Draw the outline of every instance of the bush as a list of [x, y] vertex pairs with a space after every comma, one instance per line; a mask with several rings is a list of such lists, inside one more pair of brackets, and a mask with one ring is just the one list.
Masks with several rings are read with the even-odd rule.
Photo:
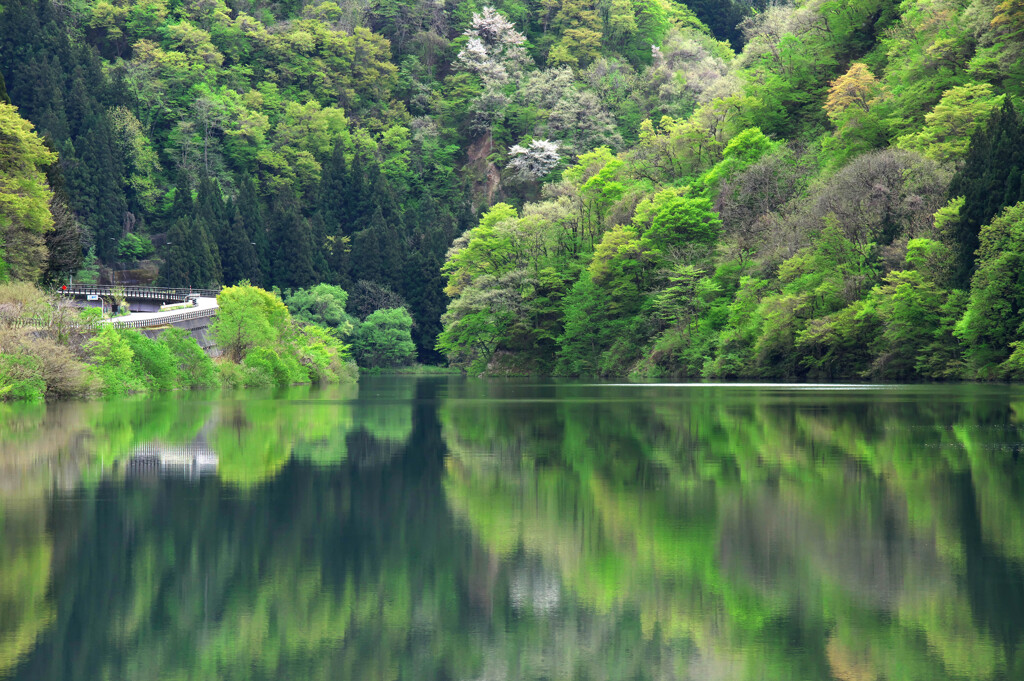
[[38, 359], [28, 354], [19, 353], [7, 353], [0, 355], [0, 400], [11, 400], [37, 402], [44, 400], [46, 385], [42, 375], [42, 367]]
[[102, 327], [95, 337], [85, 344], [86, 350], [92, 361], [91, 370], [101, 384], [101, 393], [106, 396], [124, 395], [144, 390], [146, 386], [144, 378], [140, 373], [139, 367], [134, 361], [134, 352], [126, 339], [112, 326], [107, 325]]
[[70, 348], [48, 339], [34, 338], [31, 345], [31, 352], [40, 363], [43, 379], [46, 385], [46, 399], [63, 399], [77, 397], [85, 397], [97, 392], [98, 386], [88, 370], [87, 366], [76, 358]]
[[351, 333], [354, 321], [345, 310], [349, 294], [340, 287], [327, 284], [320, 284], [316, 286], [286, 293], [285, 302], [294, 319], [307, 323], [328, 327], [335, 330], [341, 337]]
[[210, 358], [188, 332], [177, 328], [171, 328], [164, 331], [159, 338], [160, 342], [166, 346], [174, 358], [178, 372], [178, 385], [183, 388], [198, 388], [215, 387], [219, 382], [217, 367]]
[[216, 366], [220, 382], [223, 387], [234, 389], [247, 387], [246, 381], [248, 368], [238, 364], [226, 360], [217, 363]]
[[314, 325], [308, 325], [302, 328], [297, 339], [299, 360], [308, 374], [308, 380], [317, 383], [337, 382], [345, 372], [344, 365], [348, 364], [348, 354], [349, 346], [342, 343], [336, 339], [328, 329]]
[[411, 364], [415, 357], [415, 346], [411, 337], [412, 318], [404, 308], [378, 310], [369, 315], [356, 332], [353, 342], [353, 349], [358, 365], [370, 367], [388, 367], [405, 366]]
[[176, 359], [168, 347], [164, 343], [151, 339], [134, 329], [118, 331], [122, 337], [132, 349], [134, 355], [133, 362], [147, 389], [151, 391], [167, 391], [176, 389], [179, 384], [179, 372], [176, 365]]
[[274, 349], [266, 347], [258, 347], [248, 353], [243, 362], [244, 366], [257, 373], [259, 378], [255, 375], [246, 383], [246, 387], [253, 387], [253, 381], [257, 385], [267, 386], [272, 385], [286, 385], [291, 384], [289, 368], [279, 355]]
[[5, 329], [0, 331], [0, 400], [19, 400], [38, 401], [44, 398], [82, 397], [94, 392], [94, 384], [90, 379], [86, 366], [77, 360], [68, 348], [24, 330]]
[[220, 347], [228, 358], [236, 362], [242, 362], [253, 348], [274, 346], [290, 324], [290, 316], [287, 308], [275, 294], [247, 284], [224, 288], [217, 298], [219, 310], [212, 324], [211, 329]]
[[45, 316], [49, 308], [49, 302], [45, 293], [33, 284], [28, 282], [9, 282], [0, 285], [0, 319], [39, 318]]

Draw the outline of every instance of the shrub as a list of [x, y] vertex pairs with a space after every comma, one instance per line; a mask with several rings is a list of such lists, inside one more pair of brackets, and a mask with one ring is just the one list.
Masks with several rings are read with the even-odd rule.
[[260, 347], [254, 349], [247, 354], [243, 362], [244, 366], [257, 373], [245, 383], [247, 387], [278, 385], [287, 385], [291, 382], [289, 368], [276, 351], [268, 347]]
[[166, 346], [174, 358], [178, 372], [179, 386], [185, 388], [196, 388], [213, 387], [218, 385], [219, 381], [217, 368], [209, 357], [187, 331], [176, 328], [171, 328], [164, 331], [159, 338], [160, 342]]
[[320, 284], [316, 286], [286, 293], [285, 304], [295, 319], [306, 323], [319, 325], [335, 329], [338, 334], [342, 336], [349, 334], [353, 327], [353, 321], [346, 311], [348, 293], [340, 287], [327, 284]]
[[0, 400], [14, 400], [36, 402], [42, 401], [45, 396], [46, 385], [42, 375], [42, 367], [37, 358], [25, 353], [18, 352], [0, 354]]
[[47, 313], [49, 306], [46, 294], [32, 283], [16, 281], [0, 284], [0, 319], [37, 318], [43, 317]]
[[149, 338], [138, 331], [133, 329], [118, 331], [133, 351], [133, 362], [137, 368], [137, 373], [142, 379], [148, 390], [157, 391], [167, 391], [176, 389], [179, 384], [177, 362], [167, 345]]
[[24, 330], [5, 329], [0, 331], [0, 400], [19, 400], [38, 401], [44, 397], [55, 398], [85, 396], [94, 391], [94, 384], [90, 379], [86, 366], [76, 359], [68, 348]]
[[44, 338], [36, 338], [32, 340], [31, 351], [33, 355], [40, 363], [43, 379], [46, 385], [46, 398], [57, 399], [88, 396], [96, 392], [99, 387], [89, 372], [88, 367], [76, 358], [69, 347]]
[[241, 362], [253, 348], [275, 345], [290, 323], [290, 315], [282, 301], [274, 294], [245, 283], [223, 289], [217, 298], [219, 309], [211, 328], [219, 346], [232, 361]]
[[246, 387], [247, 367], [226, 360], [217, 363], [216, 367], [220, 382], [222, 386], [233, 389]]
[[101, 384], [101, 392], [106, 396], [123, 395], [144, 390], [146, 386], [138, 366], [134, 361], [134, 353], [128, 341], [114, 328], [108, 325], [102, 327], [95, 337], [85, 344], [85, 348], [92, 362], [91, 370]]
[[328, 329], [314, 325], [307, 325], [301, 329], [299, 336], [296, 340], [298, 347], [298, 358], [308, 375], [308, 380], [317, 383], [336, 382], [344, 372], [344, 366], [347, 362], [349, 346], [338, 341]]
[[412, 363], [415, 357], [415, 346], [411, 337], [412, 318], [404, 308], [378, 310], [369, 315], [356, 333], [353, 342], [353, 350], [357, 361], [361, 366], [376, 367], [387, 367], [404, 366]]

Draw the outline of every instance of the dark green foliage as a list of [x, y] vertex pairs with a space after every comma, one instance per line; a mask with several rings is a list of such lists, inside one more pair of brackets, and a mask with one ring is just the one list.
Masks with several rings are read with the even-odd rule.
[[372, 281], [360, 280], [354, 286], [349, 295], [347, 309], [351, 314], [361, 320], [365, 319], [373, 312], [383, 309], [406, 308], [407, 306], [404, 298], [389, 287]]
[[312, 229], [309, 220], [303, 216], [295, 202], [290, 199], [281, 197], [271, 217], [270, 239], [269, 243], [274, 284], [284, 288], [302, 288], [314, 285], [319, 280], [314, 262]]
[[251, 282], [258, 285], [264, 284], [271, 270], [270, 263], [270, 251], [269, 240], [263, 210], [255, 183], [251, 177], [246, 174], [241, 183], [241, 188], [236, 205], [247, 234], [255, 251], [257, 269], [250, 278]]
[[1008, 97], [1002, 109], [994, 114], [986, 127], [977, 131], [972, 138], [965, 164], [952, 180], [950, 187], [950, 197], [963, 196], [965, 200], [954, 233], [958, 249], [957, 267], [954, 276], [955, 283], [966, 289], [975, 267], [975, 252], [978, 247], [981, 227], [991, 221], [1001, 209], [1024, 199], [1024, 186], [1020, 180], [1024, 169], [1024, 125]]
[[168, 244], [164, 251], [165, 264], [161, 269], [159, 279], [161, 285], [171, 287], [198, 286], [198, 280], [194, 278], [197, 267], [194, 261], [195, 252], [190, 246], [190, 238], [191, 228], [189, 219], [185, 217], [179, 217], [173, 223], [167, 235]]
[[260, 277], [260, 269], [255, 246], [251, 241], [240, 212], [236, 210], [233, 217], [227, 227], [222, 231], [218, 245], [218, 249], [221, 256], [221, 264], [223, 275], [223, 282], [228, 285], [237, 283], [243, 280], [258, 281]]

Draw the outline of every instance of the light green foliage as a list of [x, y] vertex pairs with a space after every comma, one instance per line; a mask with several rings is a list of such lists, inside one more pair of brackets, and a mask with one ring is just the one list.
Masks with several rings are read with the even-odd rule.
[[653, 250], [663, 250], [678, 249], [690, 246], [707, 248], [713, 246], [720, 236], [722, 224], [709, 199], [703, 198], [691, 198], [677, 197], [667, 202], [653, 219], [650, 228], [645, 231], [640, 244]]
[[241, 362], [251, 350], [257, 347], [275, 345], [290, 322], [290, 315], [284, 304], [276, 295], [245, 283], [223, 289], [217, 298], [219, 309], [211, 328], [220, 348], [233, 362]]
[[133, 329], [119, 330], [119, 335], [126, 341], [133, 354], [132, 360], [138, 367], [147, 391], [166, 391], [176, 389], [179, 384], [179, 370], [177, 364], [177, 359], [168, 346], [159, 340], [154, 340]]
[[779, 144], [771, 141], [759, 128], [749, 128], [739, 133], [729, 141], [722, 153], [722, 160], [701, 177], [699, 184], [711, 191], [717, 190], [722, 182], [732, 180], [735, 176], [766, 155], [778, 148]]
[[508, 231], [499, 229], [501, 224], [518, 218], [516, 210], [507, 204], [500, 203], [491, 207], [482, 217], [478, 225], [470, 230], [456, 241], [441, 271], [447, 275], [448, 281], [445, 292], [452, 297], [459, 293], [476, 277], [480, 275], [498, 276], [506, 272], [514, 265], [515, 249]]
[[148, 237], [144, 236], [139, 236], [133, 233], [129, 233], [118, 242], [118, 257], [123, 260], [130, 261], [139, 260], [148, 257], [154, 253], [155, 249]]
[[345, 312], [349, 294], [340, 287], [327, 284], [320, 284], [310, 288], [286, 292], [284, 300], [289, 311], [296, 320], [311, 324], [316, 324], [330, 328], [340, 337], [348, 336], [354, 329], [354, 320]]
[[994, 95], [991, 84], [985, 83], [972, 83], [952, 88], [943, 93], [941, 100], [925, 117], [925, 127], [918, 132], [900, 137], [897, 144], [902, 148], [913, 150], [943, 163], [953, 163], [961, 161], [966, 154], [970, 138], [977, 129], [985, 124], [993, 112], [1002, 106], [1004, 95]]
[[101, 384], [102, 393], [106, 396], [124, 395], [145, 390], [146, 386], [146, 377], [139, 364], [135, 360], [135, 354], [128, 340], [116, 329], [109, 325], [104, 325], [93, 339], [88, 342], [86, 347], [89, 354], [90, 368]]
[[225, 288], [218, 297], [220, 309], [211, 327], [227, 361], [220, 363], [222, 382], [233, 387], [244, 387], [352, 380], [354, 376], [348, 365], [348, 346], [340, 342], [330, 329], [311, 323], [312, 318], [319, 316], [326, 322], [337, 310], [331, 311], [338, 301], [346, 298], [345, 292], [337, 287], [323, 286], [296, 292], [299, 307], [309, 318], [295, 320], [282, 300], [275, 294], [243, 282], [237, 286]]
[[[966, 345], [965, 354], [971, 371], [980, 378], [1003, 377], [1009, 370], [1019, 376], [1020, 359], [1019, 342], [1024, 334], [1024, 234], [1024, 203], [1019, 203], [1007, 209], [981, 231], [976, 270], [971, 282], [970, 299], [965, 314], [956, 327], [956, 334]], [[1004, 365], [1009, 358], [1014, 353], [1014, 360]]]
[[31, 281], [36, 280], [41, 273], [46, 251], [42, 235], [53, 226], [53, 218], [49, 210], [50, 193], [42, 168], [56, 161], [56, 155], [48, 150], [33, 130], [32, 124], [20, 116], [16, 107], [0, 102], [0, 277]]
[[352, 344], [352, 348], [357, 362], [360, 366], [375, 367], [386, 367], [405, 366], [411, 364], [415, 358], [415, 347], [411, 337], [412, 319], [404, 308], [376, 310], [366, 318], [355, 333]]
[[214, 363], [187, 331], [176, 328], [170, 328], [163, 331], [159, 337], [160, 343], [167, 347], [176, 365], [176, 380], [181, 388], [205, 388], [217, 386], [219, 381], [217, 371]]
[[13, 352], [9, 349], [0, 355], [0, 400], [39, 402], [44, 399], [46, 385], [42, 375], [41, 366], [37, 359], [27, 352]]

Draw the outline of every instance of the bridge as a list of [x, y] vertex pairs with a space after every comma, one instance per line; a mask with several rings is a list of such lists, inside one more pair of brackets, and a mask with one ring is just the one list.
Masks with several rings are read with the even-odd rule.
[[126, 300], [133, 312], [159, 311], [162, 306], [177, 303], [186, 303], [195, 298], [215, 298], [221, 290], [217, 289], [128, 286], [80, 284], [63, 285], [58, 293], [62, 295], [86, 301], [99, 303], [116, 298]]
[[[220, 291], [215, 289], [142, 287], [132, 286], [72, 285], [61, 287], [60, 294], [89, 302], [99, 302], [117, 299], [128, 301], [131, 311], [128, 315], [103, 320], [116, 328], [129, 328], [138, 329], [147, 336], [155, 338], [166, 328], [171, 326], [187, 330], [208, 355], [219, 356], [219, 350], [209, 331], [209, 326], [218, 309], [216, 298]], [[189, 305], [173, 309], [163, 309], [164, 306], [174, 304]]]

